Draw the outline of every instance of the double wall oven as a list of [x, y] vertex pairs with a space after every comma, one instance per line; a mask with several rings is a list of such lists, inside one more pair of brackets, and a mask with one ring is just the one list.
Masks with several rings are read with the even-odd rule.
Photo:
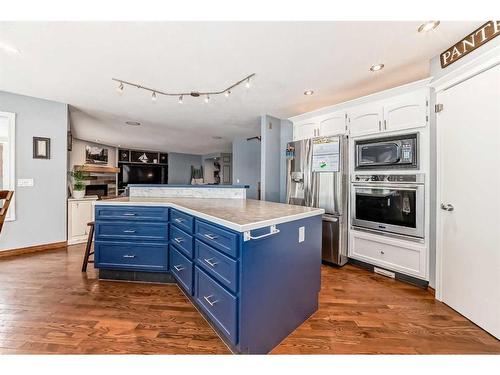
[[355, 173], [352, 177], [351, 186], [351, 223], [353, 228], [408, 237], [415, 239], [424, 239], [425, 183], [423, 174], [409, 171], [418, 169], [418, 133], [413, 133], [381, 138], [359, 140], [355, 141]]

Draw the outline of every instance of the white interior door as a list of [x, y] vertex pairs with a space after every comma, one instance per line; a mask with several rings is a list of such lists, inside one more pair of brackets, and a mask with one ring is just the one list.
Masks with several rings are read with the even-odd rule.
[[496, 66], [438, 94], [438, 103], [443, 104], [443, 111], [438, 114], [437, 124], [438, 138], [438, 205], [438, 243], [441, 265], [440, 287], [442, 300], [447, 304], [496, 337], [500, 338], [500, 175], [500, 66]]

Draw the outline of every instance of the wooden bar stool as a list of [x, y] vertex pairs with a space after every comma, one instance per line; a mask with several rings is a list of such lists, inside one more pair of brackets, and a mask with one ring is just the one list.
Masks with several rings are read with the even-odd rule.
[[6, 218], [9, 206], [14, 193], [14, 191], [2, 190], [0, 190], [0, 200], [4, 200], [2, 207], [0, 209], [0, 232], [1, 232], [4, 222]]
[[86, 224], [90, 227], [87, 241], [85, 253], [82, 266], [82, 272], [86, 272], [88, 263], [94, 263], [94, 261], [93, 260], [89, 260], [89, 257], [94, 254], [94, 251], [91, 251], [92, 242], [93, 240], [95, 223], [93, 221]]

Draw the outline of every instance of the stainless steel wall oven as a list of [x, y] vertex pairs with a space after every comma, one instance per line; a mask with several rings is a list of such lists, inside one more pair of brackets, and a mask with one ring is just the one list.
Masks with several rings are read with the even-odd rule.
[[353, 227], [362, 228], [418, 238], [424, 238], [424, 212], [425, 208], [424, 179], [424, 174], [412, 174], [410, 175], [355, 175], [352, 182], [351, 207], [351, 223]]

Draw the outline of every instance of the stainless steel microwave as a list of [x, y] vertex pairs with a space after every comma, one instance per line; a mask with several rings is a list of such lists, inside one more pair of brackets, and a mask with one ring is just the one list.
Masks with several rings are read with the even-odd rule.
[[398, 136], [365, 140], [359, 140], [355, 142], [355, 170], [376, 169], [414, 169], [418, 168], [418, 134], [408, 134]]

